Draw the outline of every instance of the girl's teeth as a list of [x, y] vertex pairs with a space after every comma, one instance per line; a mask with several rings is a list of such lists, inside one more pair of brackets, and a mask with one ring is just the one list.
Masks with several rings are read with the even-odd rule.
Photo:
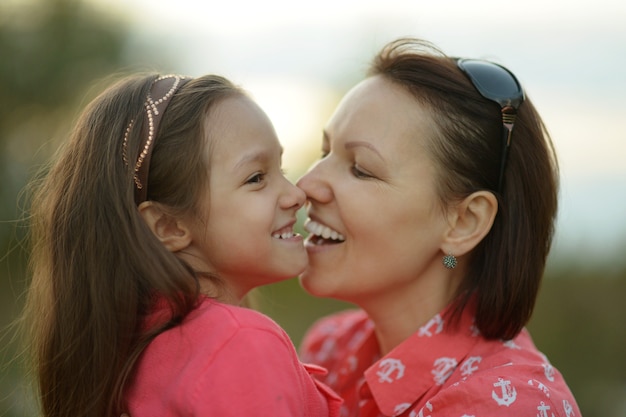
[[294, 236], [293, 232], [286, 232], [282, 233], [275, 233], [271, 236], [273, 236], [273, 238], [282, 239], [286, 239], [290, 238]]

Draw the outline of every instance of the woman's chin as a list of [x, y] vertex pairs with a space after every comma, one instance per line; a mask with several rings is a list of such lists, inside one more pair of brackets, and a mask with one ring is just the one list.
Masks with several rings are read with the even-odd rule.
[[323, 280], [319, 279], [316, 279], [316, 275], [311, 273], [310, 269], [306, 269], [303, 273], [298, 276], [299, 281], [300, 285], [305, 291], [311, 295], [316, 297], [331, 298], [335, 298], [333, 289], [323, 284]]
[[299, 282], [301, 287], [308, 293], [315, 296], [322, 296], [318, 292], [311, 277], [310, 271], [306, 268], [298, 277]]

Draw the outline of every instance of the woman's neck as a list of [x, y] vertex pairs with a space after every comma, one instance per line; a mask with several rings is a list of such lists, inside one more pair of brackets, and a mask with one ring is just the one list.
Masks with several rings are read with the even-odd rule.
[[370, 309], [366, 310], [369, 316], [375, 324], [375, 333], [379, 343], [381, 356], [388, 353], [416, 332], [434, 316], [444, 308], [447, 304], [442, 302], [435, 302], [435, 300], [426, 300], [422, 299], [415, 302], [405, 303], [396, 303], [391, 306], [383, 310], [375, 310]]
[[[429, 281], [418, 281], [409, 288], [402, 288], [395, 292], [377, 295], [367, 302], [359, 303], [374, 323], [376, 336], [379, 343], [381, 355], [385, 355], [417, 331], [438, 313], [442, 311], [454, 298], [458, 285], [455, 284], [456, 280], [437, 279]], [[442, 285], [441, 282], [450, 284]]]

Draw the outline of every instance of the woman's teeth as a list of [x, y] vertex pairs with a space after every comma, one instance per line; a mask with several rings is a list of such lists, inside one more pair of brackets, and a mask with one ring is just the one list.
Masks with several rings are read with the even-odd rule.
[[313, 235], [320, 237], [324, 239], [329, 239], [337, 241], [344, 241], [345, 237], [337, 231], [333, 230], [326, 226], [311, 220], [309, 220], [305, 223], [304, 227], [307, 231]]

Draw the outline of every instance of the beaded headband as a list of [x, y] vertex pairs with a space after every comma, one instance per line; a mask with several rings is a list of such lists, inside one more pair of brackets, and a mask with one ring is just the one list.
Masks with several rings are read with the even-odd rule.
[[[150, 159], [153, 147], [153, 143], [158, 133], [159, 124], [164, 113], [170, 101], [169, 100], [176, 92], [181, 87], [191, 79], [176, 75], [164, 75], [154, 80], [152, 84], [144, 105], [147, 117], [147, 123], [142, 126], [141, 136], [146, 138], [145, 144], [141, 148], [135, 164], [133, 177], [135, 185], [135, 201], [137, 205], [147, 200], [147, 189]], [[129, 166], [129, 161], [127, 156], [128, 144], [128, 137], [134, 125], [134, 119], [132, 119], [129, 124], [125, 132], [122, 149], [122, 156], [126, 165]]]

